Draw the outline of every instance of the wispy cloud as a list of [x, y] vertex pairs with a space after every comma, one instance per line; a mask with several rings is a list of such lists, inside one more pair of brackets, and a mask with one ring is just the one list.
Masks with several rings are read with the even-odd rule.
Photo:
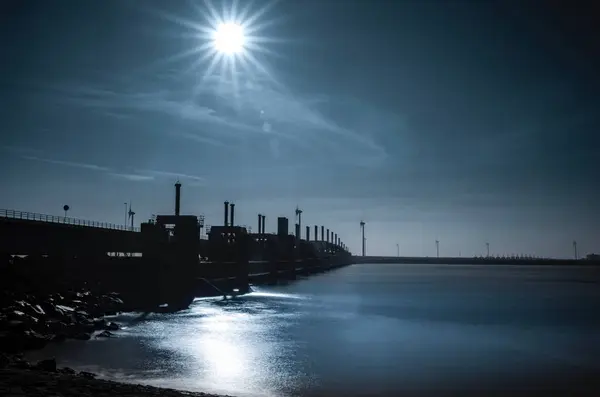
[[139, 173], [147, 175], [154, 177], [158, 177], [183, 179], [198, 182], [204, 183], [206, 181], [204, 177], [182, 173], [170, 172], [166, 171], [150, 170], [140, 170]]
[[370, 130], [358, 130], [344, 127], [337, 121], [320, 110], [319, 106], [345, 105], [348, 111], [354, 116], [358, 113], [367, 112], [366, 107], [354, 106], [349, 110], [349, 101], [322, 94], [317, 94], [310, 96], [295, 95], [279, 85], [272, 84], [265, 80], [248, 79], [240, 84], [232, 82], [225, 82], [221, 79], [209, 79], [203, 89], [208, 90], [219, 96], [224, 103], [234, 103], [237, 108], [252, 114], [259, 115], [260, 119], [273, 130], [286, 130], [295, 135], [299, 131], [317, 138], [322, 142], [328, 139], [343, 147], [348, 143], [359, 145], [363, 151], [371, 151], [374, 155], [386, 156], [385, 148], [373, 139], [372, 132], [378, 126], [370, 124]]
[[78, 168], [82, 168], [96, 171], [100, 171], [107, 172], [111, 170], [107, 167], [101, 166], [93, 164], [76, 162], [67, 161], [51, 159], [25, 155], [26, 156], [21, 156], [23, 159], [36, 161], [65, 166]]
[[136, 170], [131, 173], [111, 172], [110, 175], [121, 179], [123, 179], [134, 182], [146, 182], [172, 180], [171, 181], [179, 180], [186, 183], [191, 186], [203, 186], [206, 181], [204, 177], [182, 173], [173, 172], [158, 170]]
[[153, 181], [154, 177], [149, 175], [145, 175], [126, 173], [119, 173], [111, 172], [110, 175], [118, 178], [123, 179], [130, 181], [137, 182], [142, 182]]
[[[319, 93], [309, 96], [294, 94], [282, 86], [268, 81], [240, 75], [237, 81], [229, 81], [221, 77], [209, 77], [198, 87], [187, 87], [182, 89], [146, 91], [118, 91], [82, 86], [72, 86], [68, 89], [61, 88], [63, 97], [74, 104], [104, 112], [108, 115], [135, 113], [151, 113], [170, 117], [194, 126], [203, 125], [208, 127], [198, 129], [197, 133], [181, 132], [179, 136], [205, 144], [223, 147], [232, 146], [231, 140], [258, 135], [301, 147], [307, 151], [327, 152], [334, 157], [357, 164], [376, 166], [387, 158], [387, 149], [374, 138], [379, 124], [359, 125], [352, 129], [343, 125], [347, 114], [352, 114], [354, 119], [359, 113], [369, 113], [368, 109], [354, 105], [348, 108], [347, 101]], [[326, 115], [322, 108], [336, 107], [347, 107], [334, 117]], [[179, 87], [182, 81], [173, 81], [173, 86]], [[185, 75], [178, 78], [191, 78]]]
[[87, 163], [83, 163], [54, 159], [25, 155], [21, 156], [22, 159], [70, 167], [83, 169], [105, 173], [110, 176], [134, 182], [150, 182], [158, 180], [175, 179], [186, 181], [191, 185], [197, 186], [206, 184], [205, 178], [197, 175], [160, 170], [136, 170], [133, 172], [128, 172], [122, 171], [108, 167]]
[[132, 120], [142, 114], [152, 114], [165, 116], [197, 126], [214, 126], [219, 128], [207, 128], [195, 129], [196, 133], [192, 133], [188, 131], [178, 132], [169, 131], [168, 135], [176, 135], [202, 143], [220, 147], [227, 147], [231, 145], [226, 139], [235, 139], [247, 134], [267, 134], [262, 128], [262, 124], [248, 122], [242, 119], [221, 114], [214, 109], [194, 102], [188, 93], [175, 91], [147, 91], [133, 92], [115, 91], [82, 86], [74, 86], [69, 88], [58, 88], [62, 99], [72, 105], [88, 108], [100, 112], [108, 117]]

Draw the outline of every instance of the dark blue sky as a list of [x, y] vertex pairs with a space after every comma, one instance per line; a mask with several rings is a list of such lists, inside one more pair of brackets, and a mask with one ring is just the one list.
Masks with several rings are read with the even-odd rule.
[[[568, 8], [557, 2], [303, 0], [272, 2], [239, 2], [249, 6], [261, 50], [247, 49], [257, 64], [237, 62], [236, 74], [219, 66], [208, 74], [210, 60], [194, 49], [206, 43], [194, 28], [206, 26], [203, 1], [2, 1], [0, 27], [0, 128], [0, 165], [1, 207], [56, 214], [68, 203], [73, 217], [123, 223], [125, 201], [131, 200], [140, 220], [173, 210], [173, 184], [179, 176], [183, 184], [182, 211], [206, 215], [208, 224], [221, 223], [222, 200], [236, 201], [238, 222], [255, 227], [257, 212], [267, 213], [267, 231], [275, 230], [275, 216], [292, 216], [297, 203], [304, 211], [303, 224], [326, 224], [357, 252], [360, 246], [359, 220], [367, 221], [367, 247], [371, 254], [396, 254], [396, 242], [406, 255], [434, 255], [437, 237], [442, 255], [481, 255], [488, 240], [492, 253], [522, 253], [570, 257], [574, 238], [584, 253], [600, 250], [599, 124], [600, 114], [597, 14], [582, 4]], [[212, 1], [221, 14], [221, 2]]]

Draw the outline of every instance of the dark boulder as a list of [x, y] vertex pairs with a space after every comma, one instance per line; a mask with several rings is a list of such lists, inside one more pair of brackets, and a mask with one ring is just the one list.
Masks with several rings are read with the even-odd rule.
[[67, 367], [65, 367], [60, 369], [57, 371], [63, 374], [71, 375], [75, 375], [76, 373], [76, 371], [71, 368]]
[[106, 331], [106, 330], [96, 335], [96, 338], [109, 338], [115, 335], [109, 331]]
[[84, 371], [80, 371], [82, 372], [79, 372], [79, 376], [80, 376], [87, 379], [93, 379], [97, 376], [96, 374]]
[[35, 369], [48, 372], [56, 372], [57, 370], [57, 366], [56, 361], [53, 357], [53, 359], [49, 359], [40, 361], [36, 364]]
[[101, 330], [106, 328], [108, 324], [106, 320], [102, 318], [97, 318], [93, 320], [94, 322], [94, 326], [95, 330]]
[[90, 333], [96, 330], [95, 324], [93, 320], [91, 319], [83, 319], [79, 324], [82, 330]]
[[31, 369], [32, 367], [30, 363], [26, 361], [21, 358], [17, 358], [19, 359], [15, 359], [11, 365], [13, 367], [17, 369]]
[[115, 331], [120, 329], [120, 327], [117, 323], [113, 322], [110, 322], [106, 327], [105, 329], [111, 331]]

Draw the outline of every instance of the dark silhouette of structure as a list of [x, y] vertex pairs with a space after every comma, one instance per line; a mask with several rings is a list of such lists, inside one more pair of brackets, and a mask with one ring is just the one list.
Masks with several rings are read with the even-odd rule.
[[102, 282], [125, 294], [130, 301], [138, 301], [140, 305], [152, 308], [166, 302], [173, 308], [185, 308], [194, 296], [226, 291], [247, 292], [251, 280], [293, 278], [299, 273], [308, 274], [350, 264], [351, 255], [332, 234], [324, 241], [323, 232], [321, 241], [310, 241], [310, 226], [307, 226], [306, 240], [300, 237], [301, 211], [297, 208], [296, 234], [290, 235], [288, 219], [284, 217], [277, 218], [277, 234], [266, 234], [266, 215], [258, 214], [258, 233], [250, 233], [249, 228], [235, 225], [235, 204], [224, 201], [223, 226], [212, 226], [207, 232], [207, 239], [203, 239], [204, 216], [181, 215], [181, 182], [175, 184], [174, 215], [156, 215], [136, 229], [134, 225], [135, 213], [129, 203], [128, 213], [130, 224], [125, 226], [45, 215], [11, 211], [0, 211], [0, 253], [12, 255], [41, 255], [80, 261], [82, 266], [89, 266], [80, 276], [93, 283]]
[[362, 255], [363, 257], [366, 256], [366, 247], [365, 228], [365, 222], [363, 221], [360, 222], [361, 231], [362, 235], [361, 233], [362, 239], [361, 237], [362, 247]]
[[[203, 240], [204, 219], [203, 215], [181, 215], [181, 183], [176, 182], [174, 214], [153, 216], [138, 229], [134, 227], [134, 213], [130, 204], [128, 213], [131, 225], [120, 225], [24, 212], [0, 210], [0, 254], [21, 255], [53, 258], [59, 262], [67, 259], [71, 267], [60, 268], [66, 274], [75, 274], [85, 282], [100, 283], [125, 294], [131, 301], [138, 301], [150, 309], [166, 302], [173, 308], [186, 307], [194, 296], [235, 291], [242, 292], [247, 291], [251, 282], [274, 281], [282, 278], [293, 279], [299, 274], [310, 274], [354, 263], [429, 263], [452, 264], [576, 264], [574, 260], [564, 261], [514, 255], [510, 257], [489, 257], [489, 244], [486, 258], [439, 258], [439, 240], [436, 240], [437, 254], [435, 258], [396, 257], [366, 257], [365, 221], [361, 221], [362, 243], [362, 257], [353, 257], [337, 234], [322, 226], [320, 239], [318, 233], [318, 225], [314, 226], [314, 238], [311, 242], [310, 226], [306, 226], [306, 238], [302, 239], [299, 231], [301, 211], [297, 209], [298, 222], [296, 232], [290, 235], [288, 217], [277, 217], [277, 233], [266, 234], [266, 215], [258, 214], [258, 233], [251, 233], [248, 228], [235, 225], [235, 203], [224, 202], [223, 225], [207, 228], [207, 238]], [[598, 256], [588, 256], [581, 264], [598, 264]], [[578, 257], [574, 241], [574, 255]]]

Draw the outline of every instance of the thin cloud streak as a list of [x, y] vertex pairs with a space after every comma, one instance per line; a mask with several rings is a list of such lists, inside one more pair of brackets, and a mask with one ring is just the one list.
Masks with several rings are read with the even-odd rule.
[[110, 173], [109, 175], [119, 178], [134, 182], [142, 182], [153, 181], [155, 177], [148, 175], [131, 174], [125, 173]]
[[155, 170], [140, 170], [139, 173], [148, 175], [154, 178], [155, 177], [176, 178], [181, 179], [185, 179], [196, 182], [205, 183], [206, 179], [203, 177], [181, 173], [172, 172]]
[[197, 186], [205, 184], [206, 180], [204, 177], [182, 173], [158, 170], [136, 170], [134, 173], [120, 172], [111, 168], [94, 164], [75, 162], [24, 155], [21, 158], [28, 160], [41, 162], [63, 166], [90, 170], [105, 173], [110, 176], [134, 182], [150, 182], [159, 179], [163, 179], [167, 178], [187, 180], [193, 185]]
[[42, 162], [59, 165], [78, 168], [82, 168], [91, 170], [96, 171], [107, 172], [111, 170], [107, 167], [92, 164], [66, 161], [50, 159], [46, 158], [42, 158], [34, 156], [21, 156], [23, 159]]
[[[182, 121], [187, 122], [191, 125], [203, 124], [207, 126], [215, 126], [220, 128], [211, 128], [197, 129], [198, 133], [180, 132], [169, 131], [168, 135], [175, 135], [201, 143], [226, 148], [233, 146], [231, 142], [224, 139], [239, 139], [255, 135], [280, 135], [283, 139], [285, 136], [275, 131], [266, 131], [261, 123], [248, 122], [238, 117], [224, 117], [213, 108], [194, 103], [185, 93], [160, 91], [142, 92], [133, 93], [129, 92], [120, 92], [89, 87], [81, 86], [67, 89], [61, 88], [56, 89], [62, 100], [72, 105], [87, 108], [100, 112], [106, 116], [114, 118], [118, 115], [123, 119], [134, 119], [136, 112], [164, 115]], [[132, 112], [126, 116], [123, 112]]]

